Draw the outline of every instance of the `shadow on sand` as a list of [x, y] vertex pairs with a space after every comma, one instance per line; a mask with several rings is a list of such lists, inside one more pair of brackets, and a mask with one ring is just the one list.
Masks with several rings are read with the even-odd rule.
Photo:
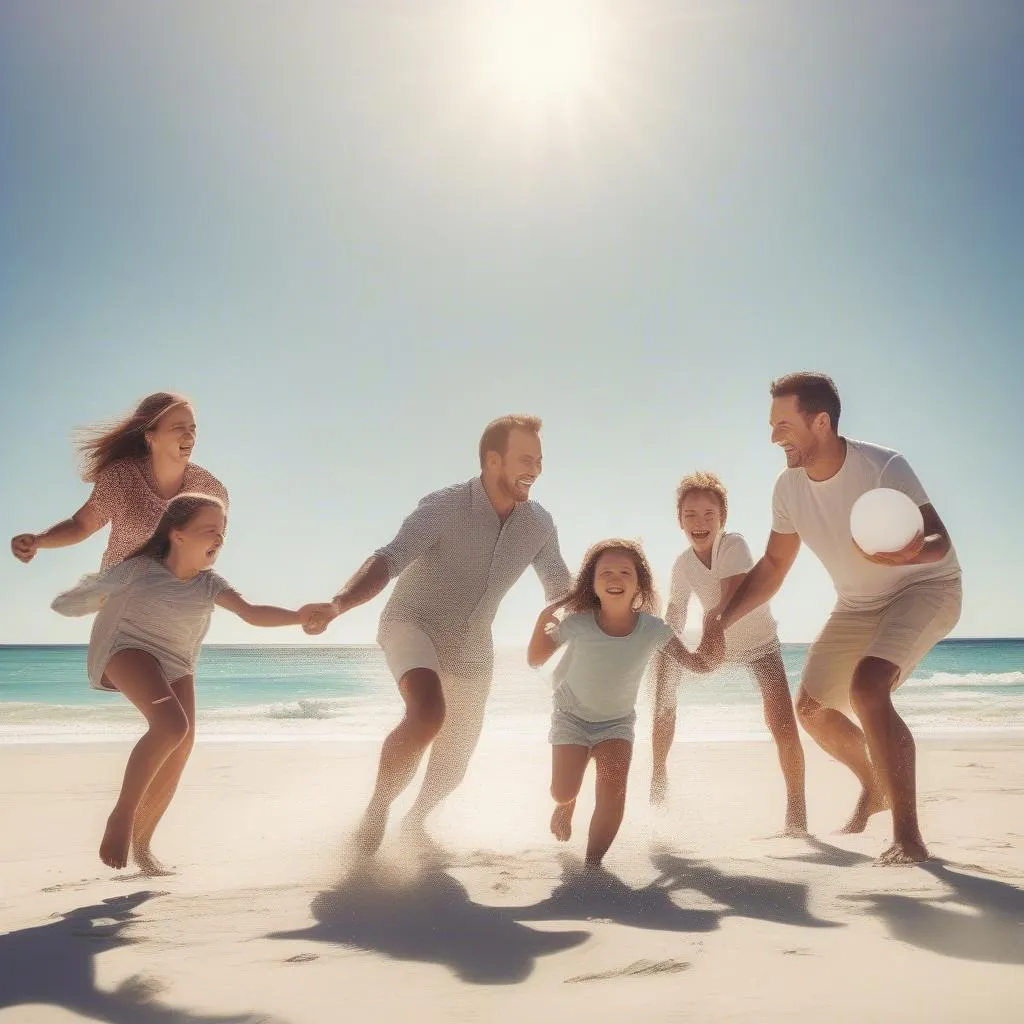
[[[816, 918], [807, 908], [807, 886], [721, 872], [707, 864], [663, 853], [652, 858], [661, 875], [647, 886], [634, 889], [606, 870], [585, 870], [576, 857], [561, 855], [562, 881], [546, 899], [527, 906], [497, 907], [472, 902], [465, 887], [437, 863], [422, 864], [418, 873], [404, 879], [395, 868], [372, 860], [358, 865], [336, 888], [318, 894], [310, 908], [316, 923], [305, 929], [269, 934], [268, 938], [322, 942], [379, 953], [395, 959], [444, 965], [463, 981], [488, 985], [521, 983], [531, 975], [537, 958], [573, 948], [589, 939], [589, 931], [539, 931], [523, 922], [567, 922], [608, 921], [628, 927], [678, 933], [705, 933], [715, 930], [723, 916], [740, 915], [791, 925], [832, 928], [837, 924]], [[678, 906], [671, 896], [685, 890], [697, 890], [728, 909], [689, 909]]]
[[476, 984], [514, 984], [528, 979], [538, 957], [575, 947], [590, 937], [588, 931], [542, 932], [524, 926], [502, 909], [474, 903], [461, 883], [436, 866], [428, 866], [413, 879], [403, 879], [392, 869], [375, 861], [359, 864], [337, 888], [318, 894], [310, 908], [316, 923], [304, 930], [270, 934], [269, 938], [317, 941], [382, 953], [395, 959], [445, 965], [463, 981]]
[[135, 910], [148, 900], [163, 893], [141, 891], [129, 895], [108, 899], [99, 904], [72, 910], [43, 925], [26, 928], [0, 935], [0, 1009], [32, 1004], [52, 1005], [87, 1018], [118, 1024], [256, 1024], [270, 1019], [252, 1015], [215, 1016], [201, 1015], [172, 1008], [155, 1001], [161, 986], [155, 979], [137, 976], [127, 979], [116, 991], [105, 991], [96, 987], [94, 958], [101, 953], [141, 941], [123, 933], [137, 919]]
[[1004, 964], [1024, 965], [1024, 888], [952, 869], [949, 863], [932, 859], [919, 867], [948, 886], [949, 894], [933, 897], [892, 893], [865, 894], [847, 897], [849, 901], [867, 904], [870, 911], [883, 918], [894, 938], [940, 955], [967, 960]]

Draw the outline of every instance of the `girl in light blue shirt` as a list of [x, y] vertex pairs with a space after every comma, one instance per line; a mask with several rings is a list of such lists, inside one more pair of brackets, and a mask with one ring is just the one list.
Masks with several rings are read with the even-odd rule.
[[[596, 803], [589, 834], [586, 856], [587, 865], [599, 865], [621, 826], [634, 734], [636, 696], [648, 661], [659, 650], [692, 672], [705, 673], [718, 666], [725, 652], [721, 628], [709, 620], [697, 652], [690, 652], [666, 622], [652, 613], [658, 607], [651, 569], [640, 545], [627, 540], [613, 539], [600, 542], [589, 549], [572, 591], [566, 598], [544, 609], [538, 620], [527, 652], [530, 666], [541, 667], [563, 643], [567, 648], [555, 671], [554, 707], [549, 738], [553, 748], [551, 793], [556, 803], [550, 830], [560, 842], [570, 839], [573, 811], [587, 765], [592, 756], [596, 766]], [[560, 621], [554, 614], [560, 607], [569, 614]]]

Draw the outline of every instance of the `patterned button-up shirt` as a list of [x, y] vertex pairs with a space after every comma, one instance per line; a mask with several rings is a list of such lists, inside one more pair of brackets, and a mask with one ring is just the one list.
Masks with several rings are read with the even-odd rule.
[[414, 623], [432, 640], [443, 670], [459, 676], [490, 676], [493, 664], [492, 623], [501, 600], [530, 564], [534, 566], [549, 602], [566, 595], [573, 581], [560, 552], [556, 529], [549, 513], [533, 500], [517, 504], [503, 523], [487, 496], [479, 476], [469, 481], [428, 494], [404, 521], [395, 539], [375, 553], [385, 560], [397, 584], [381, 616], [379, 638], [383, 643], [390, 622]]

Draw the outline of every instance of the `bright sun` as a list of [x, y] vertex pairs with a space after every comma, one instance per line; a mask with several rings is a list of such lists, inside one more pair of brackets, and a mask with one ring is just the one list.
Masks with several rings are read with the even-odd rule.
[[500, 0], [478, 6], [473, 47], [479, 82], [494, 98], [524, 117], [557, 113], [567, 115], [599, 89], [601, 39], [595, 19], [597, 5], [578, 0]]

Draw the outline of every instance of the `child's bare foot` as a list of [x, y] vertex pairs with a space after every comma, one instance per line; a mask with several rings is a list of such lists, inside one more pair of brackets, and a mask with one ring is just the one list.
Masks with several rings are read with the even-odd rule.
[[664, 804], [667, 798], [668, 788], [668, 782], [667, 773], [663, 772], [654, 772], [652, 776], [650, 788], [650, 803], [655, 806], [659, 806]]
[[839, 834], [858, 834], [864, 831], [871, 816], [888, 808], [888, 803], [881, 788], [877, 784], [871, 787], [862, 789], [852, 816], [847, 824], [839, 830]]
[[117, 869], [122, 869], [127, 865], [134, 814], [130, 812], [125, 812], [115, 808], [108, 818], [104, 834], [100, 845], [99, 854], [101, 861], [109, 867]]
[[550, 830], [557, 840], [561, 842], [566, 842], [571, 838], [574, 803], [556, 806], [550, 822]]
[[371, 855], [378, 850], [383, 840], [386, 829], [388, 817], [388, 810], [371, 805], [365, 813], [356, 831], [354, 838], [359, 852], [365, 855]]
[[132, 859], [143, 875], [147, 877], [156, 877], [174, 875], [174, 871], [163, 864], [155, 857], [147, 846], [143, 848], [133, 845], [131, 852]]
[[877, 863], [880, 866], [909, 865], [921, 863], [931, 858], [922, 839], [918, 838], [895, 842], [879, 856]]

